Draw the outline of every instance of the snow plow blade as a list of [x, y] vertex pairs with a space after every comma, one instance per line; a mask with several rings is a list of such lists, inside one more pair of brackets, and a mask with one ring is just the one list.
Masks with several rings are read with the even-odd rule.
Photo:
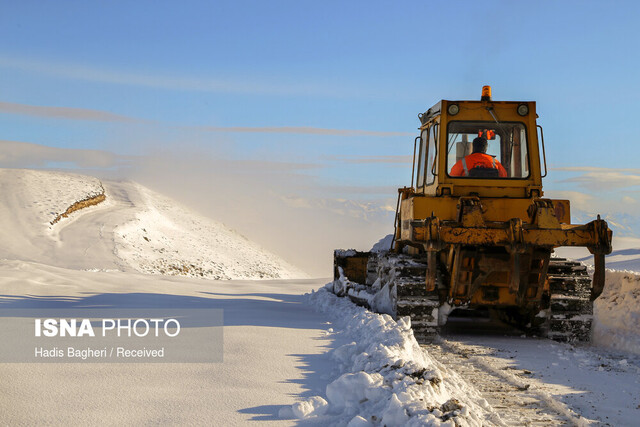
[[[511, 255], [512, 271], [519, 271], [520, 255], [538, 250], [550, 251], [554, 248], [562, 246], [585, 247], [594, 255], [594, 270], [591, 300], [595, 300], [604, 290], [604, 256], [612, 252], [612, 232], [605, 221], [599, 218], [584, 225], [560, 224], [555, 217], [549, 217], [542, 221], [540, 215], [534, 223], [524, 223], [519, 217], [503, 222], [486, 222], [477, 213], [462, 211], [460, 221], [442, 221], [434, 216], [421, 220], [416, 220], [404, 223], [401, 232], [402, 237], [409, 237], [406, 241], [400, 240], [399, 243], [415, 246], [418, 242], [427, 254], [434, 253], [443, 249], [464, 246], [473, 246], [486, 248], [495, 247], [503, 247]], [[432, 287], [427, 280], [426, 287]]]
[[339, 280], [342, 271], [342, 276], [349, 278], [351, 281], [362, 284], [366, 284], [367, 278], [367, 264], [372, 252], [363, 252], [352, 250], [334, 250], [334, 280]]

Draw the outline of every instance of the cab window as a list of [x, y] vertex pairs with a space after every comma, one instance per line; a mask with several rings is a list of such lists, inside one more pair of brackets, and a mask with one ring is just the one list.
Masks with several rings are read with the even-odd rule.
[[[484, 178], [521, 179], [529, 176], [529, 162], [527, 149], [526, 128], [523, 123], [513, 122], [467, 122], [453, 121], [448, 124], [447, 135], [447, 171], [450, 176], [458, 178]], [[474, 142], [478, 137], [486, 141], [486, 145], [481, 141]]]

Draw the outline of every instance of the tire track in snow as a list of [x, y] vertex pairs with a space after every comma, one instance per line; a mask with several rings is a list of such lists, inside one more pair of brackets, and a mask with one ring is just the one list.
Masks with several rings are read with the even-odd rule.
[[449, 369], [455, 371], [468, 383], [474, 386], [500, 416], [503, 423], [510, 426], [538, 426], [567, 425], [586, 426], [591, 425], [593, 421], [586, 419], [575, 412], [565, 404], [540, 388], [537, 380], [533, 378], [527, 378], [527, 371], [512, 369], [503, 361], [497, 358], [492, 358], [487, 348], [442, 339], [437, 342], [423, 346], [429, 354]]

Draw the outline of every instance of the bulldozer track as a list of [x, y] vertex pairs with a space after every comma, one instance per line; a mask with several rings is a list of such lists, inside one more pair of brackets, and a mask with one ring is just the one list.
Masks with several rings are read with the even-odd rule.
[[591, 285], [591, 280], [584, 265], [578, 262], [559, 258], [552, 258], [549, 264], [548, 276], [550, 289], [550, 295], [549, 308], [543, 333], [549, 338], [558, 341], [584, 341], [589, 340], [593, 318], [593, 303], [590, 299]]
[[395, 297], [395, 311], [394, 315], [395, 319], [407, 316], [411, 319], [411, 323], [414, 335], [419, 342], [431, 342], [439, 333], [438, 318], [438, 309], [440, 302], [437, 292], [427, 292], [425, 286], [425, 280], [427, 269], [427, 264], [407, 255], [391, 254], [385, 254], [377, 257], [372, 257], [372, 263], [377, 264], [377, 276], [384, 282], [389, 284]]
[[589, 421], [578, 414], [562, 402], [543, 390], [536, 380], [528, 377], [527, 371], [511, 369], [505, 362], [492, 357], [487, 347], [481, 347], [439, 338], [435, 343], [421, 345], [431, 356], [449, 370], [453, 371], [474, 388], [500, 416], [501, 425], [514, 426], [588, 425]]
[[[426, 259], [416, 256], [388, 252], [379, 254], [370, 254], [366, 261], [366, 274], [361, 277], [362, 283], [353, 282], [346, 278], [334, 281], [334, 292], [340, 296], [347, 296], [357, 304], [365, 306], [373, 311], [390, 314], [396, 319], [409, 316], [416, 340], [421, 343], [428, 343], [438, 336], [440, 327], [446, 320], [440, 319], [440, 312], [443, 302], [438, 292], [443, 291], [442, 275], [439, 269], [436, 275], [436, 288], [432, 291], [427, 291], [425, 284], [428, 268]], [[584, 264], [560, 258], [552, 258], [549, 263], [547, 277], [549, 284], [546, 302], [542, 302], [542, 309], [536, 316], [532, 317], [539, 309], [524, 317], [511, 317], [506, 311], [496, 310], [497, 314], [504, 320], [515, 325], [531, 334], [542, 336], [561, 342], [586, 341], [590, 339], [593, 316], [593, 303], [591, 299], [591, 279]], [[382, 307], [375, 303], [380, 295], [387, 296], [388, 303]]]

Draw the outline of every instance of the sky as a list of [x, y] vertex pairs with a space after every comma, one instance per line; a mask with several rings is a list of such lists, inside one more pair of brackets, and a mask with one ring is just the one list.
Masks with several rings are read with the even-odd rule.
[[325, 273], [332, 247], [365, 247], [391, 231], [397, 188], [410, 184], [412, 147], [419, 123], [417, 116], [441, 99], [479, 99], [482, 85], [492, 85], [494, 100], [534, 100], [543, 126], [549, 174], [544, 183], [546, 196], [571, 198], [575, 220], [584, 220], [600, 212], [616, 223], [621, 234], [640, 235], [640, 150], [633, 124], [640, 113], [638, 2], [631, 1], [481, 1], [322, 1], [110, 1], [0, 1], [0, 166], [69, 169], [107, 177], [135, 179], [223, 222], [317, 275]]

